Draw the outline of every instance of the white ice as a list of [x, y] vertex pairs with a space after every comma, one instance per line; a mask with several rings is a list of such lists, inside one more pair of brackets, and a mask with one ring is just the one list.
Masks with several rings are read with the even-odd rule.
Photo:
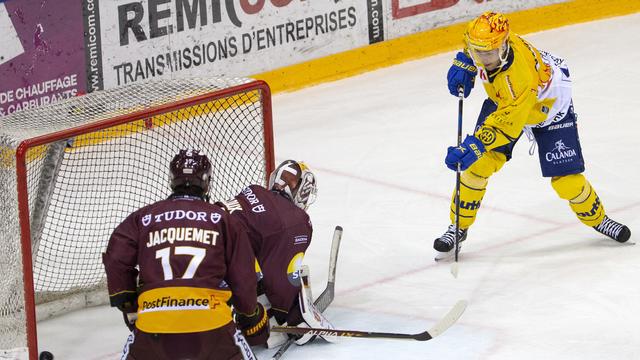
[[[312, 269], [312, 284], [317, 296], [324, 286], [331, 234], [336, 224], [345, 228], [338, 266], [336, 299], [326, 313], [337, 328], [412, 333], [428, 329], [460, 298], [470, 302], [461, 320], [440, 337], [427, 342], [389, 340], [343, 339], [337, 344], [318, 342], [289, 350], [284, 359], [522, 359], [640, 359], [640, 246], [617, 244], [578, 222], [565, 201], [558, 199], [548, 180], [541, 177], [537, 156], [528, 156], [529, 144], [524, 137], [516, 148], [514, 159], [492, 178], [478, 220], [471, 229], [460, 258], [460, 274], [455, 280], [450, 273], [450, 265], [433, 262], [432, 240], [448, 226], [448, 204], [456, 176], [443, 165], [444, 149], [456, 141], [457, 99], [447, 93], [445, 75], [454, 53], [448, 53], [273, 97], [277, 161], [292, 157], [306, 161], [316, 172], [320, 185], [318, 201], [310, 210], [316, 232], [305, 259]], [[638, 45], [640, 14], [565, 27], [526, 36], [536, 46], [567, 58], [574, 83], [574, 99], [587, 169], [585, 173], [598, 192], [611, 217], [627, 224], [634, 231], [640, 231], [639, 155], [640, 101], [636, 93], [640, 82], [640, 51]], [[117, 311], [104, 307], [84, 310], [38, 324], [40, 349], [52, 351], [58, 360], [83, 360], [116, 359], [128, 334]], [[464, 105], [464, 131], [470, 133], [485, 95], [479, 84]], [[258, 356], [266, 360], [275, 350], [261, 350]]]

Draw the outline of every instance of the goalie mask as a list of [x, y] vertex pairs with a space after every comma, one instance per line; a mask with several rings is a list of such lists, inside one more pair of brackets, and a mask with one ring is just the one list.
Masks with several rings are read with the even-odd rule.
[[[209, 185], [212, 172], [212, 166], [207, 156], [199, 150], [180, 150], [170, 163], [170, 187], [174, 192], [179, 189], [185, 191], [197, 193], [198, 192], [203, 196], [207, 194], [209, 190]], [[198, 190], [193, 189], [198, 187]]]
[[310, 205], [315, 201], [317, 193], [317, 183], [314, 175], [310, 170], [303, 162], [299, 162], [292, 160], [286, 160], [277, 167], [270, 175], [268, 186], [270, 190], [278, 191], [283, 193], [292, 200], [294, 204], [304, 210], [307, 210]]

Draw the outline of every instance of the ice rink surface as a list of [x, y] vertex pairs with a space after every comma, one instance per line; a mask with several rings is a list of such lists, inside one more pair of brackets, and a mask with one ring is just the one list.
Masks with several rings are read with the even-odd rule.
[[[316, 231], [304, 262], [310, 265], [315, 295], [324, 289], [331, 236], [335, 224], [345, 227], [337, 274], [336, 297], [326, 314], [336, 327], [360, 330], [415, 333], [429, 329], [460, 298], [470, 303], [460, 321], [441, 336], [427, 342], [389, 340], [343, 339], [335, 345], [319, 341], [307, 346], [291, 348], [283, 359], [436, 359], [441, 360], [640, 359], [640, 245], [615, 243], [580, 223], [541, 175], [537, 155], [530, 156], [527, 138], [521, 138], [511, 161], [491, 179], [481, 210], [462, 251], [458, 279], [450, 275], [450, 264], [434, 263], [432, 243], [448, 226], [448, 205], [456, 176], [443, 163], [446, 147], [456, 142], [457, 99], [446, 90], [446, 73], [455, 53], [447, 53], [274, 97], [275, 140], [277, 161], [292, 158], [306, 161], [315, 172], [319, 182], [318, 201], [309, 209]], [[601, 197], [609, 216], [630, 226], [634, 243], [640, 230], [639, 154], [640, 144], [640, 99], [637, 95], [640, 78], [640, 52], [638, 45], [640, 14], [565, 27], [526, 36], [535, 46], [567, 59], [574, 84], [574, 102], [587, 169], [585, 174]], [[104, 307], [82, 310], [39, 324], [40, 349], [53, 351], [57, 360], [116, 360], [128, 334], [118, 311]], [[471, 132], [485, 94], [480, 82], [464, 104], [464, 132]], [[266, 360], [275, 350], [260, 350], [257, 356]]]

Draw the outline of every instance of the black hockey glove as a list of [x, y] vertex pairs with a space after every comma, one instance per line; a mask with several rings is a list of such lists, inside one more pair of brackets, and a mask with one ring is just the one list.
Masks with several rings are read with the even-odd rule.
[[117, 308], [122, 312], [124, 321], [129, 330], [133, 332], [135, 328], [135, 321], [137, 317], [137, 300], [132, 301], [134, 302], [129, 301], [122, 303]]
[[257, 307], [253, 314], [248, 315], [237, 312], [236, 317], [236, 321], [240, 329], [250, 345], [265, 345], [270, 333], [269, 323], [269, 319], [263, 305], [258, 303]]

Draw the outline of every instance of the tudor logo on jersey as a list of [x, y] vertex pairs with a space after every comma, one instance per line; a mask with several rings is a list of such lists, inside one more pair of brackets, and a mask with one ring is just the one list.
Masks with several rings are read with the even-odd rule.
[[221, 220], [222, 216], [221, 214], [214, 212], [209, 213], [202, 211], [195, 212], [195, 211], [173, 210], [157, 214], [147, 214], [142, 217], [142, 225], [146, 227], [152, 223], [161, 223], [166, 221], [181, 220], [187, 220], [203, 222], [207, 222], [209, 221], [216, 224]]
[[253, 208], [251, 208], [254, 213], [261, 213], [266, 211], [266, 210], [265, 206], [253, 191], [250, 187], [246, 187], [246, 188], [242, 190], [242, 194], [246, 199], [252, 207]]

